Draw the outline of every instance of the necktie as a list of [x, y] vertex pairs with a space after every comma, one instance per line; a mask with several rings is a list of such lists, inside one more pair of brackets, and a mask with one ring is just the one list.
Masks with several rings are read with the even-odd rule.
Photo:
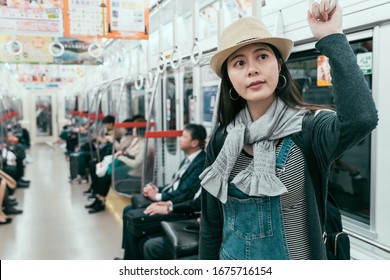
[[185, 158], [182, 162], [180, 166], [178, 171], [173, 175], [173, 179], [171, 183], [166, 187], [163, 190], [163, 192], [167, 191], [169, 192], [176, 189], [179, 183], [181, 177], [185, 172], [190, 164], [190, 160], [187, 158]]

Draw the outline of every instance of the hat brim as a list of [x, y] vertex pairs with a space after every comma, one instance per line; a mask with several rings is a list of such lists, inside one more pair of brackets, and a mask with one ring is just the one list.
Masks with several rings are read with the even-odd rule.
[[229, 56], [237, 50], [245, 46], [256, 43], [264, 43], [272, 45], [278, 49], [281, 55], [284, 62], [287, 60], [291, 53], [294, 43], [292, 40], [286, 38], [274, 37], [267, 38], [262, 38], [249, 40], [240, 43], [234, 46], [218, 51], [214, 54], [210, 60], [210, 65], [211, 69], [215, 72], [218, 77], [222, 78], [221, 71], [222, 65]]

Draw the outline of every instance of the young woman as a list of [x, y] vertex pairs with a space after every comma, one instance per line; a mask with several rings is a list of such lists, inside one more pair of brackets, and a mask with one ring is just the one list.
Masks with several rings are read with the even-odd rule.
[[[290, 39], [273, 37], [260, 20], [252, 17], [243, 18], [228, 26], [222, 33], [217, 52], [210, 61], [211, 69], [222, 79], [218, 115], [218, 126], [211, 137], [207, 150], [206, 168], [200, 177], [202, 181], [202, 209], [199, 259], [326, 259], [326, 254], [314, 188], [321, 188], [323, 196], [319, 199], [326, 200], [327, 184], [331, 164], [348, 148], [357, 143], [371, 132], [377, 126], [377, 112], [370, 91], [342, 29], [342, 11], [339, 5], [329, 12], [329, 0], [324, 0], [319, 4], [315, 2], [308, 14], [308, 21], [314, 37], [319, 40], [315, 47], [330, 59], [337, 113], [304, 103], [292, 80], [285, 63], [292, 50], [293, 43]], [[308, 166], [304, 146], [307, 133], [322, 177], [321, 183], [314, 186], [309, 172], [312, 166]], [[314, 117], [308, 119], [304, 116], [314, 113]]]

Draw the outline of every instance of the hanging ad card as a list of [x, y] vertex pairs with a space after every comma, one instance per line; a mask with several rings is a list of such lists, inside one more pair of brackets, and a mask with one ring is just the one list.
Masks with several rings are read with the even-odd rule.
[[15, 35], [38, 36], [59, 37], [63, 36], [63, 19], [61, 9], [57, 8], [46, 9], [24, 8], [22, 9], [3, 6], [0, 6], [0, 34], [10, 35], [9, 34]]
[[63, 1], [61, 0], [0, 0], [0, 6], [5, 6], [19, 8], [38, 8], [42, 9], [53, 8], [63, 8]]
[[66, 37], [85, 37], [121, 39], [147, 40], [149, 35], [149, 15], [148, 0], [88, 0], [82, 1], [72, 0], [64, 1], [64, 28]]
[[92, 37], [105, 36], [107, 29], [105, 17], [106, 17], [106, 7], [101, 7], [102, 1], [100, 0], [92, 0], [80, 1], [72, 0], [64, 1], [64, 28], [66, 37]]
[[114, 39], [118, 39], [122, 38], [126, 39], [143, 40], [147, 40], [149, 36], [149, 17], [148, 0], [110, 0], [108, 23], [109, 23], [109, 31], [107, 37]]

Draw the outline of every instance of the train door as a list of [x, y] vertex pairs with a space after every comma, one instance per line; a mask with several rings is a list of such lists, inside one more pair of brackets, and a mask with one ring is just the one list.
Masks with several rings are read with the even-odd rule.
[[51, 142], [57, 139], [58, 135], [58, 127], [56, 119], [57, 113], [57, 98], [56, 93], [46, 92], [35, 92], [31, 94], [31, 121], [31, 137], [32, 141], [37, 143], [42, 142]]

